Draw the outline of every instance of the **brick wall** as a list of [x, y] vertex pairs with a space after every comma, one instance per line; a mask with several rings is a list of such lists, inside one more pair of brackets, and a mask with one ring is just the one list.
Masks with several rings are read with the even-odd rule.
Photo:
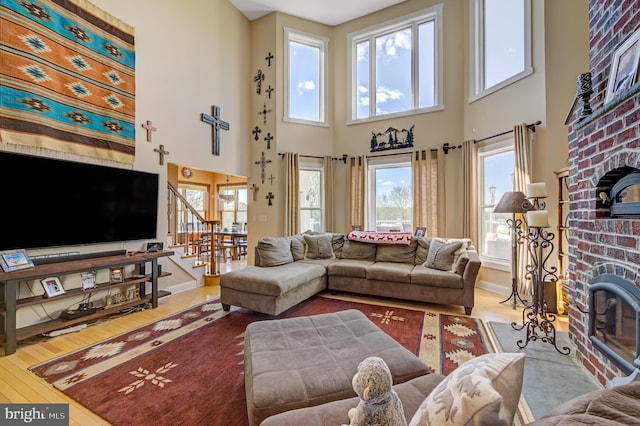
[[[623, 41], [640, 27], [640, 9], [637, 5], [637, 0], [590, 0], [589, 21], [590, 53], [590, 69], [594, 93], [591, 98], [593, 114], [581, 122], [577, 122], [579, 114], [574, 115], [574, 119], [569, 128], [569, 170], [570, 214], [569, 263], [568, 274], [577, 304], [585, 311], [588, 307], [588, 289], [591, 282], [601, 274], [616, 274], [640, 286], [640, 219], [614, 219], [608, 217], [608, 210], [599, 197], [600, 192], [615, 175], [630, 168], [640, 169], [640, 84], [636, 83], [629, 91], [608, 104], [603, 105], [615, 50]], [[604, 385], [610, 379], [624, 374], [600, 352], [591, 345], [588, 335], [588, 315], [572, 307], [569, 314], [570, 335], [577, 348], [577, 359]]]

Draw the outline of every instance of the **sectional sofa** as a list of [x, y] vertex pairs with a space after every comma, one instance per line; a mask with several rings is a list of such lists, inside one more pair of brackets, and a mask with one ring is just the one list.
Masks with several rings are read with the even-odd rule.
[[448, 239], [428, 237], [417, 238], [410, 233], [381, 233], [353, 231], [347, 234], [329, 233], [307, 233], [284, 237], [264, 237], [259, 240], [255, 249], [255, 265], [221, 275], [220, 283], [220, 298], [224, 309], [229, 310], [232, 305], [275, 316], [316, 294], [326, 289], [336, 292], [342, 291], [422, 302], [458, 305], [462, 305], [469, 316], [474, 305], [474, 288], [481, 263], [472, 242], [467, 239]]

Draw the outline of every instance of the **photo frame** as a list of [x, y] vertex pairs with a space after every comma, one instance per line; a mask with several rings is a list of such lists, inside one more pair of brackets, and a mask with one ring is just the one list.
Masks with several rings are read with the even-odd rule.
[[49, 298], [61, 295], [65, 293], [65, 290], [59, 278], [54, 276], [48, 277], [41, 280], [41, 283], [43, 287], [45, 292], [42, 297]]
[[92, 289], [96, 287], [96, 273], [94, 272], [88, 272], [90, 273], [85, 273], [81, 274], [82, 282], [82, 288], [83, 290]]
[[114, 268], [110, 268], [110, 282], [113, 283], [123, 282], [124, 280], [124, 272], [122, 267], [112, 267]]
[[16, 249], [14, 250], [10, 250], [0, 251], [0, 266], [4, 272], [9, 272], [24, 269], [35, 267], [32, 261], [29, 257], [24, 249]]
[[163, 250], [163, 243], [161, 242], [148, 242], [146, 246], [146, 251], [149, 252], [158, 252]]
[[414, 235], [418, 238], [422, 238], [425, 236], [426, 232], [426, 227], [416, 227]]
[[638, 67], [640, 55], [640, 30], [638, 30], [618, 47], [615, 51], [607, 88], [605, 96], [605, 104], [611, 102], [622, 93], [629, 89], [636, 83], [638, 75]]

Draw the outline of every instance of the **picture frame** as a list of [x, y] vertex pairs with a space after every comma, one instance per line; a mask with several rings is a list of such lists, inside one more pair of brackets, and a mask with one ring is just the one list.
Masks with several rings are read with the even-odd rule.
[[620, 45], [615, 51], [605, 97], [605, 104], [611, 102], [622, 93], [629, 89], [636, 83], [638, 75], [638, 67], [640, 56], [640, 30], [638, 30]]
[[161, 242], [148, 242], [146, 246], [146, 251], [149, 252], [159, 252], [163, 250], [163, 243]]
[[96, 273], [94, 272], [88, 272], [90, 273], [85, 273], [81, 274], [82, 284], [82, 289], [85, 290], [92, 289], [96, 287]]
[[114, 268], [110, 268], [110, 282], [112, 283], [116, 283], [123, 282], [124, 280], [124, 272], [122, 267], [112, 267]]
[[414, 235], [418, 238], [422, 238], [425, 236], [426, 232], [426, 227], [416, 227]]
[[11, 250], [0, 251], [0, 266], [4, 272], [10, 272], [34, 267], [33, 261], [29, 257], [24, 249], [17, 249]]
[[40, 280], [45, 292], [43, 296], [45, 298], [50, 298], [64, 294], [65, 290], [59, 278], [55, 276], [51, 276]]

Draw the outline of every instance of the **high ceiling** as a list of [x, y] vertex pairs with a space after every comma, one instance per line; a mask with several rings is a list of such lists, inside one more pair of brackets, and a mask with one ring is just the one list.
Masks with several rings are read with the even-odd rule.
[[320, 1], [308, 0], [231, 0], [229, 1], [251, 21], [272, 12], [277, 11], [327, 25], [334, 26], [402, 2], [405, 0], [324, 0]]

